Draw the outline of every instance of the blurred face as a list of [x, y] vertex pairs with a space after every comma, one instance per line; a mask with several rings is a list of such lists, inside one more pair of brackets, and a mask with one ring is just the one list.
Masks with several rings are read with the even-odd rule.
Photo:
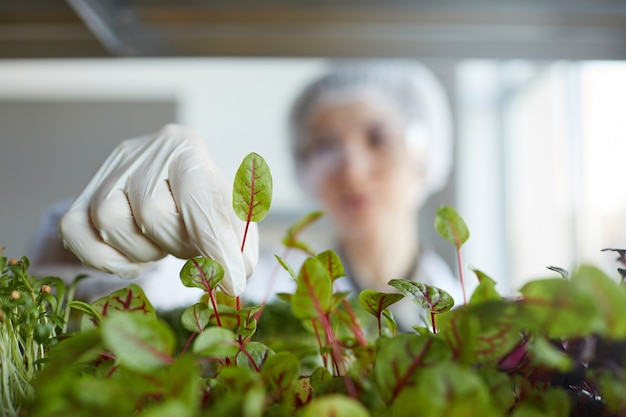
[[302, 179], [306, 188], [324, 204], [328, 214], [333, 220], [341, 233], [355, 235], [374, 233], [386, 224], [414, 213], [420, 178], [418, 157], [407, 150], [405, 138], [405, 124], [392, 104], [379, 95], [360, 95], [348, 99], [319, 105], [309, 118], [308, 130], [303, 142]]

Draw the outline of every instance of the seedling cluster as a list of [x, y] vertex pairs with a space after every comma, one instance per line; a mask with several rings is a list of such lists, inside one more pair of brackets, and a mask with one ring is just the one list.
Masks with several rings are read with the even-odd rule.
[[[204, 296], [181, 313], [178, 333], [153, 307], [139, 286], [132, 284], [91, 304], [72, 300], [73, 285], [66, 295], [64, 282], [57, 278], [35, 279], [27, 274], [28, 259], [12, 262], [2, 258], [0, 363], [3, 379], [2, 416], [92, 416], [96, 415], [277, 417], [282, 416], [487, 416], [614, 416], [626, 414], [624, 347], [626, 340], [626, 288], [595, 267], [586, 265], [554, 277], [528, 282], [513, 300], [497, 293], [496, 282], [480, 270], [472, 270], [478, 287], [457, 306], [449, 293], [427, 284], [391, 278], [388, 293], [366, 289], [355, 295], [334, 290], [334, 282], [346, 274], [335, 251], [314, 252], [300, 237], [301, 232], [322, 215], [317, 211], [306, 216], [288, 230], [283, 242], [289, 250], [302, 250], [310, 256], [295, 270], [282, 255], [276, 260], [295, 280], [295, 291], [270, 304], [252, 305], [219, 290], [224, 274], [223, 266], [209, 258], [190, 258], [180, 272], [182, 285], [204, 289]], [[233, 208], [245, 222], [261, 221], [270, 207], [272, 178], [263, 158], [252, 153], [245, 158], [235, 178]], [[470, 234], [461, 217], [450, 207], [439, 208], [434, 227], [457, 251], [460, 285], [464, 285], [461, 249]], [[400, 332], [390, 308], [404, 297], [415, 302], [414, 328], [407, 332]], [[78, 314], [74, 329], [68, 330], [70, 308]], [[614, 248], [623, 262], [625, 252]]]

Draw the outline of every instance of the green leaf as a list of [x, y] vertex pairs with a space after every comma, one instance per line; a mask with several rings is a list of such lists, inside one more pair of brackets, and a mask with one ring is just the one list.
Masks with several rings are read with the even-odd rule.
[[293, 248], [301, 250], [311, 256], [315, 256], [315, 252], [305, 243], [299, 240], [299, 235], [308, 227], [324, 215], [323, 211], [315, 211], [308, 213], [300, 219], [293, 225], [289, 228], [282, 242], [287, 248]]
[[299, 374], [299, 362], [294, 354], [287, 352], [280, 352], [266, 359], [261, 370], [261, 375], [269, 389], [272, 391], [283, 392], [288, 390], [298, 378]]
[[336, 280], [337, 278], [345, 276], [344, 268], [342, 263], [335, 251], [331, 250], [326, 250], [326, 251], [319, 253], [316, 257], [326, 268], [332, 281]]
[[369, 289], [365, 289], [359, 293], [359, 301], [362, 307], [369, 313], [373, 315], [376, 319], [380, 321], [384, 312], [390, 306], [402, 299], [404, 295], [396, 293], [384, 293]]
[[239, 349], [238, 345], [235, 341], [236, 337], [233, 331], [219, 327], [211, 327], [206, 329], [196, 337], [193, 343], [193, 352], [200, 355], [210, 357], [226, 357], [235, 355]]
[[[554, 417], [567, 417], [579, 414], [577, 413], [570, 414], [571, 400], [565, 390], [558, 388], [549, 387], [542, 391], [540, 395], [529, 396], [518, 403], [510, 417], [543, 417], [547, 416]], [[596, 415], [592, 412], [584, 414]]]
[[392, 313], [390, 310], [383, 310], [382, 314], [392, 335], [394, 335], [394, 336], [398, 334], [398, 326]]
[[469, 304], [438, 316], [437, 322], [439, 329], [439, 336], [443, 338], [458, 358], [460, 363], [469, 364], [475, 361], [482, 362], [496, 361], [509, 352], [521, 341], [520, 333], [523, 325], [519, 322], [519, 310], [516, 304], [510, 303], [503, 300], [490, 300], [477, 304]]
[[481, 271], [473, 268], [471, 268], [477, 277], [479, 282], [478, 287], [474, 291], [470, 299], [470, 304], [478, 303], [489, 300], [498, 300], [502, 298], [495, 288], [497, 282], [491, 278]]
[[235, 177], [233, 192], [233, 199], [232, 204], [235, 212], [239, 218], [245, 222], [259, 222], [264, 219], [268, 212], [271, 204], [272, 196], [272, 178], [270, 170], [264, 159], [259, 155], [255, 153], [250, 153], [245, 157], [237, 171]]
[[184, 355], [176, 359], [175, 365], [167, 368], [164, 378], [165, 384], [165, 391], [170, 399], [175, 398], [184, 402], [187, 406], [189, 410], [195, 412], [200, 406], [202, 379], [199, 374], [199, 368], [195, 358], [190, 355]]
[[62, 315], [62, 311], [63, 301], [65, 297], [66, 289], [66, 284], [61, 278], [49, 276], [49, 277], [42, 278], [39, 282], [40, 286], [46, 284], [51, 284], [55, 288], [55, 292], [54, 305], [50, 303], [53, 308], [54, 313], [58, 315]]
[[410, 416], [415, 415], [414, 407], [419, 406], [419, 417], [446, 417], [450, 416], [479, 417], [485, 416], [494, 417], [504, 417], [505, 413], [496, 408], [489, 391], [484, 383], [475, 371], [447, 362], [423, 369], [416, 383], [404, 389], [398, 396], [391, 409], [391, 416]]
[[529, 331], [544, 334], [550, 338], [573, 337], [585, 337], [597, 331], [602, 331], [606, 326], [597, 304], [591, 294], [576, 286], [573, 282], [559, 278], [553, 278], [532, 281], [523, 286], [520, 291], [523, 296], [523, 302], [520, 309], [518, 319]]
[[208, 292], [215, 289], [219, 283], [224, 277], [224, 271], [222, 266], [216, 261], [212, 259], [203, 257], [195, 257], [197, 258], [190, 259], [186, 262], [180, 272], [180, 278], [183, 284], [187, 287], [195, 287], [203, 289]]
[[[242, 318], [239, 322], [239, 324], [236, 330], [236, 335], [245, 338], [251, 337], [256, 332], [257, 328], [257, 320], [252, 318], [248, 319], [244, 319]], [[239, 317], [242, 317], [242, 313], [238, 311]]]
[[236, 336], [241, 336], [245, 338], [250, 337], [256, 332], [257, 328], [257, 318], [256, 320], [257, 313], [263, 309], [263, 306], [254, 305], [256, 306], [251, 306], [237, 310], [236, 313], [238, 317], [238, 326], [236, 332]]
[[514, 405], [519, 395], [511, 388], [515, 386], [510, 376], [494, 367], [479, 367], [477, 372], [489, 390], [492, 401], [499, 410], [510, 410]]
[[174, 333], [165, 323], [153, 317], [125, 312], [116, 312], [109, 315], [102, 323], [102, 335], [104, 343], [115, 355], [119, 364], [140, 372], [149, 372], [173, 362], [172, 355], [176, 342]]
[[182, 315], [181, 320], [182, 326], [188, 331], [196, 333], [201, 333], [203, 330], [209, 323], [211, 316], [211, 310], [206, 303], [196, 303], [185, 310]]
[[257, 387], [262, 387], [262, 380], [258, 372], [254, 371], [249, 368], [244, 367], [240, 368], [234, 367], [225, 367], [220, 372], [217, 378], [221, 382], [233, 393], [243, 393]]
[[377, 342], [378, 349], [373, 371], [374, 379], [384, 400], [389, 405], [400, 392], [415, 383], [419, 371], [425, 368], [450, 359], [452, 354], [443, 341], [430, 335], [401, 334], [392, 338], [379, 338]]
[[86, 321], [83, 317], [83, 323], [88, 320], [90, 323], [90, 325], [83, 325], [81, 322], [81, 330], [85, 330], [89, 327], [93, 327], [100, 324], [103, 320], [103, 317], [100, 311], [90, 304], [82, 301], [75, 301], [68, 302], [69, 307], [87, 314], [89, 318]]
[[370, 415], [366, 408], [361, 403], [356, 400], [341, 394], [331, 394], [317, 398], [314, 398], [309, 404], [302, 409], [301, 417], [334, 417], [338, 416], [361, 417], [369, 417]]
[[[107, 317], [112, 312], [128, 312], [135, 315], [144, 315], [152, 318], [156, 318], [156, 311], [146, 296], [141, 287], [135, 284], [131, 284], [127, 287], [118, 290], [105, 297], [99, 299], [92, 303], [93, 308], [100, 313], [101, 317]], [[81, 321], [81, 330], [85, 330], [95, 325], [93, 318], [84, 315]], [[75, 308], [80, 305], [72, 301], [71, 306]]]
[[461, 216], [456, 211], [454, 208], [447, 206], [440, 206], [437, 211], [434, 226], [437, 232], [446, 240], [453, 244], [458, 251], [467, 240], [469, 237], [469, 230]]
[[297, 280], [297, 276], [295, 272], [291, 266], [281, 257], [279, 255], [275, 255], [275, 257], [284, 270], [288, 272], [291, 277], [295, 280]]
[[310, 376], [309, 380], [312, 387], [314, 388], [318, 385], [324, 382], [332, 379], [332, 375], [326, 368], [322, 367], [317, 367]]
[[169, 417], [173, 416], [180, 417], [192, 417], [196, 415], [196, 409], [183, 401], [176, 399], [173, 400], [167, 400], [162, 402], [156, 407], [152, 407], [141, 413], [142, 416], [147, 417]]
[[562, 372], [570, 371], [573, 367], [572, 359], [564, 352], [558, 349], [544, 338], [537, 337], [530, 340], [526, 347], [528, 355], [531, 360], [532, 364], [545, 368], [556, 370]]
[[[245, 366], [249, 368], [257, 370], [261, 368], [266, 360], [271, 356], [275, 354], [274, 351], [264, 344], [256, 341], [250, 341], [245, 346], [245, 351], [248, 353], [241, 352], [238, 354], [236, 360], [239, 367]], [[250, 361], [254, 361], [253, 365]]]
[[304, 319], [312, 317], [318, 317], [327, 313], [330, 309], [332, 297], [332, 289], [330, 277], [324, 265], [317, 259], [313, 257], [309, 257], [304, 262], [299, 272], [297, 283], [296, 290], [291, 299], [292, 310], [295, 316], [300, 319]]
[[617, 376], [612, 372], [606, 372], [598, 376], [598, 383], [600, 387], [600, 392], [602, 392], [602, 399], [607, 405], [610, 410], [617, 416], [621, 412], [626, 409], [626, 396], [624, 396], [624, 392], [626, 392], [626, 380], [622, 377]]
[[445, 291], [436, 287], [422, 283], [404, 279], [393, 279], [388, 284], [394, 287], [418, 305], [430, 312], [437, 313], [441, 313], [450, 310], [454, 305], [454, 299]]
[[607, 276], [602, 270], [590, 265], [583, 265], [572, 273], [571, 280], [572, 284], [580, 291], [586, 293], [594, 299], [599, 311], [600, 325], [602, 328], [597, 332], [614, 339], [622, 339], [626, 338], [626, 287], [617, 283]]

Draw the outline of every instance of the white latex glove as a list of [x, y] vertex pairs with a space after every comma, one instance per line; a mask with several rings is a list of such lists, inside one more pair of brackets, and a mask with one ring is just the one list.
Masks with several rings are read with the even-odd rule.
[[139, 275], [141, 264], [163, 258], [168, 253], [183, 259], [201, 255], [215, 259], [224, 267], [225, 276], [220, 285], [225, 292], [233, 296], [240, 295], [245, 290], [246, 282], [258, 260], [258, 230], [255, 224], [250, 225], [243, 254], [241, 248], [245, 224], [235, 214], [232, 207], [232, 181], [227, 181], [209, 156], [204, 144], [193, 132], [177, 125], [167, 125], [157, 133], [124, 141], [112, 153], [100, 168], [60, 221], [59, 230], [65, 247], [72, 251], [85, 265], [126, 278], [132, 278]]

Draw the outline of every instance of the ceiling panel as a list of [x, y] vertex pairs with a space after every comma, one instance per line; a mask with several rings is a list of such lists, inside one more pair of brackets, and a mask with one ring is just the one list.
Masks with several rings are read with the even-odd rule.
[[385, 56], [526, 58], [575, 59], [626, 59], [626, 4], [622, 1], [545, 0], [541, 1], [471, 0], [353, 1], [272, 1], [126, 0], [5, 0], [0, 3], [0, 58], [135, 56], [254, 56], [269, 57], [352, 56], [356, 57]]

